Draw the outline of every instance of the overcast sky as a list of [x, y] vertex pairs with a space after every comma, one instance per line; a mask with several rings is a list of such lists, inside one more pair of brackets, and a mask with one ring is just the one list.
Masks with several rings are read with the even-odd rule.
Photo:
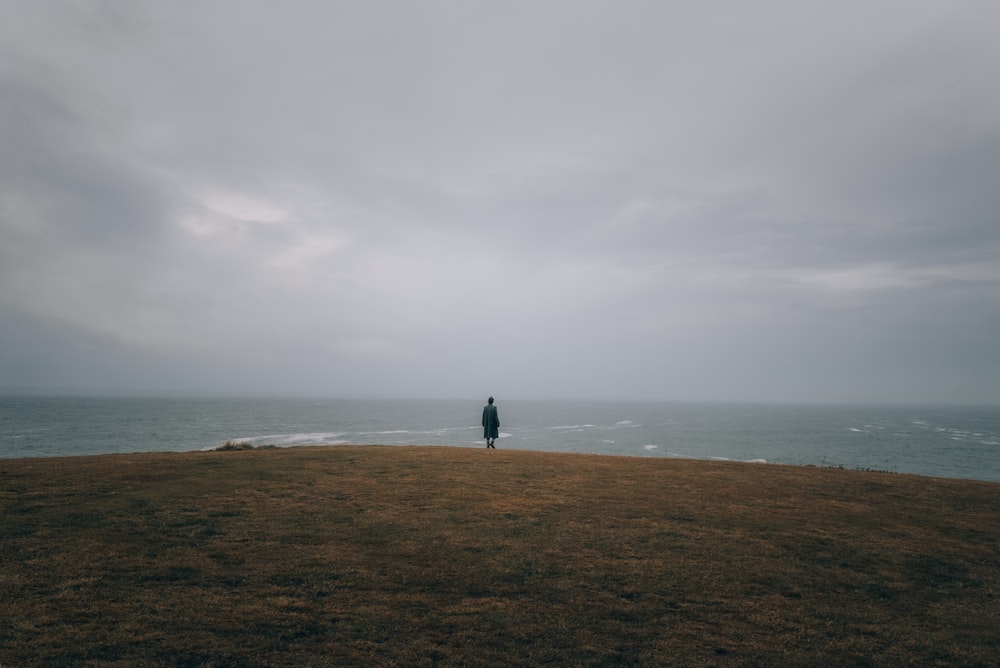
[[385, 397], [568, 398], [846, 402], [1000, 402], [1000, 3], [928, 0], [622, 1], [114, 1], [0, 0], [0, 389]]

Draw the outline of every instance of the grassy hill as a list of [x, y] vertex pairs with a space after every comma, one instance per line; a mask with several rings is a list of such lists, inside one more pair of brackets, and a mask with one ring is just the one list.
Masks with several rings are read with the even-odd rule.
[[333, 447], [0, 461], [0, 665], [236, 666], [451, 665], [996, 665], [1000, 651], [1000, 484], [819, 468], [440, 447]]

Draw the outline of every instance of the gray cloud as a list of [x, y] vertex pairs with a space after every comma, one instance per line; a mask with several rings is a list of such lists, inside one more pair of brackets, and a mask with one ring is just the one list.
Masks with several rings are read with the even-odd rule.
[[0, 373], [0, 387], [353, 395], [620, 397], [845, 401], [999, 401], [1000, 267], [996, 174], [1000, 173], [1000, 89], [990, 84], [1000, 50], [991, 34], [1000, 10], [981, 2], [802, 3], [518, 2], [237, 3], [220, 0], [204, 3], [4, 2], [0, 41]]

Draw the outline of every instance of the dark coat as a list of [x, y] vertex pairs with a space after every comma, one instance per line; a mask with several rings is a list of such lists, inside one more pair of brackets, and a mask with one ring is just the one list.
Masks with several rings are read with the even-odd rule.
[[500, 425], [497, 407], [492, 404], [484, 406], [482, 418], [482, 424], [484, 428], [484, 438], [491, 439], [498, 438], [499, 427]]

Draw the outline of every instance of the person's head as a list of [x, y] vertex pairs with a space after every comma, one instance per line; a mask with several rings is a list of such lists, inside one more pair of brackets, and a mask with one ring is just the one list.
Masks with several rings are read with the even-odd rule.
[[494, 399], [492, 396], [488, 398], [488, 404], [492, 404], [494, 403]]

